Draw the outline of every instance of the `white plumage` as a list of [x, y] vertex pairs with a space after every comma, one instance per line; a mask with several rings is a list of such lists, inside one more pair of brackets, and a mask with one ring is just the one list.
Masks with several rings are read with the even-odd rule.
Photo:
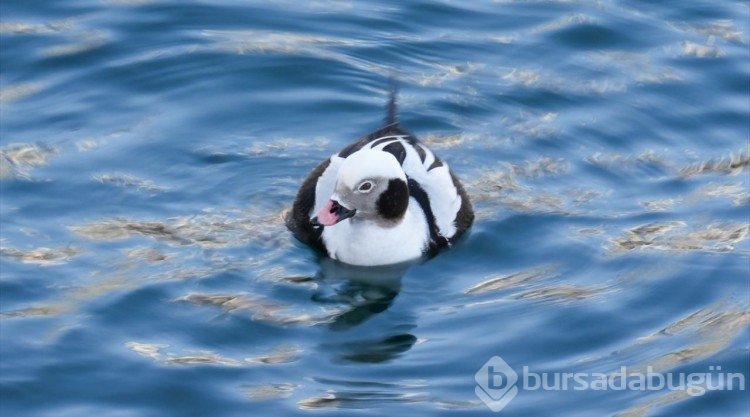
[[412, 135], [398, 126], [395, 120], [395, 100], [392, 96], [389, 108], [389, 117], [385, 126], [351, 144], [319, 165], [304, 181], [287, 219], [287, 226], [299, 240], [342, 262], [355, 265], [381, 265], [398, 263], [437, 253], [442, 248], [451, 246], [471, 225], [474, 217], [469, 199], [460, 183], [444, 161]]

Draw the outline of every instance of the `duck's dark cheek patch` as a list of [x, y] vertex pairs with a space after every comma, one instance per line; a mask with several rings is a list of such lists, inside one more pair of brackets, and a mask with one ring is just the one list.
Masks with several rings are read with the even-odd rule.
[[407, 183], [400, 179], [390, 179], [387, 188], [378, 198], [377, 203], [377, 210], [382, 217], [388, 220], [395, 220], [401, 218], [407, 210], [409, 202], [409, 193]]

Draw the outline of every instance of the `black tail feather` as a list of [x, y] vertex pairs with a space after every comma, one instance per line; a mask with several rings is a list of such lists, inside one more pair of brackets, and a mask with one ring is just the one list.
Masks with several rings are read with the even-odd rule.
[[394, 125], [398, 125], [397, 116], [397, 100], [398, 88], [395, 82], [391, 81], [390, 97], [387, 109], [386, 126]]

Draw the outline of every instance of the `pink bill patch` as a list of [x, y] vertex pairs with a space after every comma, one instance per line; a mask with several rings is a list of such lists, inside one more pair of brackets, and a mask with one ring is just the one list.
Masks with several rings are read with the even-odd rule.
[[339, 216], [332, 212], [334, 202], [332, 200], [328, 200], [318, 213], [316, 215], [317, 219], [319, 223], [325, 226], [331, 226], [336, 224], [339, 220]]

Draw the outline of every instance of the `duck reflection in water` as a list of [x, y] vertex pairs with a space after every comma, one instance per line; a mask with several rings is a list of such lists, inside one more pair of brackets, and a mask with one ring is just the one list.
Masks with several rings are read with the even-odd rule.
[[[410, 262], [387, 266], [363, 267], [344, 264], [325, 257], [321, 262], [321, 268], [315, 279], [322, 284], [312, 296], [313, 301], [325, 304], [333, 304], [343, 307], [342, 311], [333, 316], [328, 327], [336, 333], [347, 333], [377, 315], [389, 309], [400, 290], [402, 277], [415, 262]], [[416, 342], [418, 338], [404, 330], [416, 327], [414, 323], [398, 323], [384, 334], [378, 337], [361, 340], [352, 340], [326, 344], [325, 349], [334, 351], [341, 360], [363, 362], [381, 362], [389, 360], [410, 349]], [[336, 335], [332, 333], [331, 338], [338, 339]]]

